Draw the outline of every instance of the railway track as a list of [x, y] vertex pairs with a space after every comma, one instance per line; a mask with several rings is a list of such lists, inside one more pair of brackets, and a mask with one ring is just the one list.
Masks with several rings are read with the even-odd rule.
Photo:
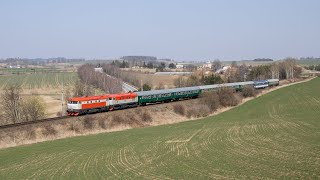
[[0, 126], [0, 129], [4, 129], [8, 128], [21, 126], [26, 125], [39, 123], [53, 121], [64, 119], [70, 118], [70, 116], [64, 116], [60, 117], [57, 117], [44, 119], [32, 121], [22, 122], [13, 124], [9, 124]]

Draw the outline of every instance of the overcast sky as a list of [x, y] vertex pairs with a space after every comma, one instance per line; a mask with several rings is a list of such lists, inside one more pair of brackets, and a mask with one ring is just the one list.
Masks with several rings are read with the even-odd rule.
[[0, 58], [12, 57], [43, 58], [53, 57], [84, 58], [115, 58], [126, 55], [149, 55], [161, 58], [173, 58], [179, 60], [210, 60], [214, 59], [227, 60], [234, 60], [260, 58], [273, 58], [278, 59], [286, 57], [320, 56], [320, 0], [223, 0], [219, 1], [213, 0], [125, 0], [116, 0], [112, 1], [104, 0], [89, 0], [85, 1], [75, 0], [54, 0], [50, 1], [36, 0], [19, 1], [15, 0], [0, 0]]

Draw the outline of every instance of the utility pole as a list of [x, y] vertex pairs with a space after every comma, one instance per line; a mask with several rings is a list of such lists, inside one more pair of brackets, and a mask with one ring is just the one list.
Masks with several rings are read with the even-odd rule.
[[64, 114], [63, 110], [64, 112], [64, 110], [63, 106], [64, 108], [64, 85], [62, 81], [62, 86], [61, 99], [61, 116], [65, 115]]
[[141, 81], [141, 91], [143, 91], [143, 87], [142, 78]]

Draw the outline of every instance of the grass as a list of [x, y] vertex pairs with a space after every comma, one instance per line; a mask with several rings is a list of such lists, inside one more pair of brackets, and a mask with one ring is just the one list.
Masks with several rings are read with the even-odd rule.
[[70, 85], [76, 81], [78, 77], [77, 78], [77, 73], [72, 73], [66, 72], [64, 73], [42, 73], [26, 74], [16, 75], [0, 76], [0, 89], [10, 85], [18, 84], [22, 85], [23, 88], [31, 89], [40, 88], [53, 88], [60, 87], [63, 85], [62, 84], [66, 86]]
[[0, 179], [35, 179], [39, 178], [46, 179], [98, 179], [105, 178], [112, 179], [116, 178], [127, 179], [131, 178], [140, 179], [192, 179], [237, 178], [246, 179], [273, 178], [317, 179], [320, 175], [319, 167], [320, 157], [320, 77], [311, 81], [280, 89], [272, 92], [219, 115], [199, 120], [170, 125], [133, 129], [125, 131], [65, 139], [25, 146], [0, 150]]

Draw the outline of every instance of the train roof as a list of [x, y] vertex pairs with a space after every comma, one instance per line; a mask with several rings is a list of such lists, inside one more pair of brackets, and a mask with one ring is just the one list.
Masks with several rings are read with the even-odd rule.
[[217, 84], [213, 84], [215, 85], [210, 85], [198, 86], [201, 90], [204, 89], [214, 89], [219, 87], [219, 85]]
[[278, 79], [269, 79], [266, 81], [271, 82], [278, 82], [280, 80]]
[[106, 99], [111, 95], [107, 94], [106, 95], [94, 96], [89, 96], [79, 97], [69, 98], [69, 101], [88, 101], [95, 100]]
[[151, 95], [156, 94], [162, 94], [176, 92], [190, 91], [195, 90], [200, 90], [200, 88], [196, 86], [197, 87], [190, 87], [180, 88], [168, 89], [160, 90], [146, 91], [142, 91], [136, 92], [138, 95], [139, 96]]
[[125, 96], [128, 97], [126, 96], [135, 97], [137, 96], [137, 94], [132, 92], [130, 93], [126, 93], [114, 94], [110, 94], [109, 97], [121, 97]]
[[266, 80], [258, 80], [254, 81], [254, 83], [265, 83], [269, 81]]
[[245, 82], [239, 82], [233, 83], [217, 84], [211, 85], [197, 86], [201, 89], [213, 89], [221, 87], [231, 87], [239, 85], [251, 85], [255, 83], [252, 81], [247, 81]]
[[121, 97], [125, 96], [136, 97], [137, 95], [138, 94], [131, 92], [133, 93], [127, 93], [113, 94], [109, 94], [97, 96], [89, 96], [79, 97], [69, 98], [69, 101], [86, 101], [95, 100], [106, 99], [110, 97]]
[[245, 82], [239, 82], [231, 83], [219, 84], [220, 87], [222, 87], [226, 86], [227, 87], [239, 85], [247, 85], [254, 84], [254, 82], [252, 81], [247, 81]]

